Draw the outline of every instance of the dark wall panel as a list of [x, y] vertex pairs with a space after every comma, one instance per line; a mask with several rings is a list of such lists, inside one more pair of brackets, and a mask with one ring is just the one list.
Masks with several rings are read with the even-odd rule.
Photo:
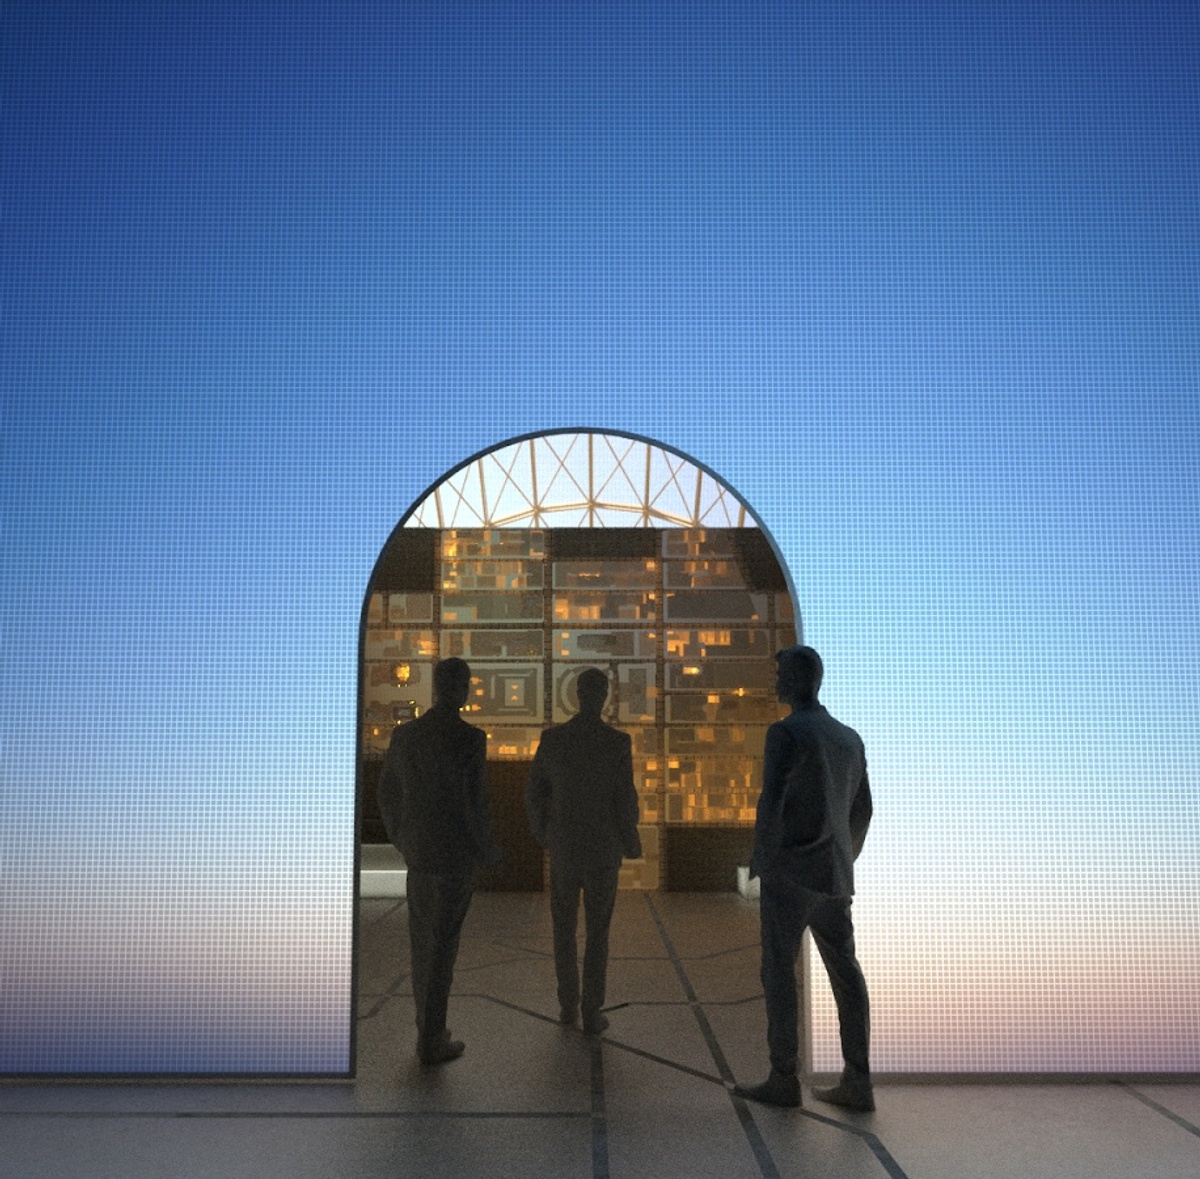
[[752, 827], [684, 827], [667, 825], [664, 831], [665, 849], [665, 866], [664, 887], [665, 891], [735, 891], [737, 884], [737, 867], [749, 865], [754, 833]]

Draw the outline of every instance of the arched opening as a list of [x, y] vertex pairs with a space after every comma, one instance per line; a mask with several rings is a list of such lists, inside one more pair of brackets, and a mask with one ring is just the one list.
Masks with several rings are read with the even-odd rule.
[[635, 435], [574, 430], [522, 437], [476, 455], [443, 477], [412, 506], [384, 546], [369, 582], [360, 630], [358, 772], [365, 870], [386, 840], [375, 802], [375, 783], [393, 728], [431, 705], [432, 668], [437, 659], [460, 655], [473, 667], [472, 695], [464, 716], [488, 733], [489, 779], [498, 834], [509, 858], [481, 887], [541, 888], [543, 857], [527, 832], [523, 802], [524, 779], [543, 729], [574, 714], [574, 677], [587, 665], [604, 668], [613, 683], [605, 718], [633, 736], [645, 859], [622, 866], [622, 888], [733, 889], [738, 865], [748, 863], [765, 728], [781, 714], [774, 693], [774, 652], [797, 641], [799, 622], [787, 573], [770, 537], [747, 504], [715, 474], [675, 450]]

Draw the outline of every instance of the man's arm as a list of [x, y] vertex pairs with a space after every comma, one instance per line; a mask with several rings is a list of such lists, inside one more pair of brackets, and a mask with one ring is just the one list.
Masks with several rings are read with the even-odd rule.
[[864, 761], [862, 778], [851, 807], [849, 822], [854, 858], [857, 859], [862, 850], [873, 813], [873, 803], [866, 768]]
[[546, 766], [547, 760], [545, 734], [544, 732], [532, 764], [526, 786], [526, 808], [532, 834], [536, 842], [543, 848], [548, 846], [550, 818], [552, 785]]
[[643, 854], [638, 828], [640, 813], [632, 765], [632, 742], [628, 734], [621, 734], [624, 738], [622, 745], [621, 764], [619, 769], [617, 802], [618, 810], [618, 826], [624, 859], [639, 859]]
[[401, 838], [404, 827], [403, 816], [403, 785], [400, 728], [398, 725], [393, 731], [388, 750], [383, 761], [377, 785], [376, 796], [380, 812], [389, 840], [397, 849], [401, 849]]
[[489, 867], [498, 864], [503, 860], [503, 852], [494, 839], [491, 815], [490, 797], [486, 777], [486, 733], [469, 725], [472, 744], [471, 754], [466, 771], [467, 777], [466, 783], [470, 828], [480, 861]]
[[754, 847], [750, 869], [751, 877], [760, 875], [776, 856], [782, 841], [781, 817], [788, 770], [795, 754], [795, 743], [783, 723], [777, 722], [768, 727], [764, 747], [763, 772], [763, 786], [757, 808]]

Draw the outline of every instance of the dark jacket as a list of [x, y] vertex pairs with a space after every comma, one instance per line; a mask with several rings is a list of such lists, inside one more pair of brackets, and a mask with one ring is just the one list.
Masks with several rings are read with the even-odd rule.
[[455, 709], [434, 707], [423, 715], [395, 729], [381, 771], [377, 795], [388, 838], [400, 850], [409, 868], [444, 875], [470, 874], [478, 863], [492, 863], [498, 859], [492, 833], [490, 805], [486, 782], [486, 733], [462, 720]]
[[534, 838], [554, 856], [581, 869], [618, 866], [622, 858], [639, 858], [642, 853], [637, 827], [640, 812], [633, 778], [630, 736], [596, 719], [577, 714], [572, 720], [544, 731], [528, 779], [526, 797], [527, 809]]
[[834, 719], [822, 705], [798, 710], [769, 727], [765, 741], [763, 790], [758, 805], [751, 875], [784, 872], [802, 886], [826, 895], [843, 896], [854, 893], [853, 865], [863, 845], [873, 811], [863, 743], [857, 732]]

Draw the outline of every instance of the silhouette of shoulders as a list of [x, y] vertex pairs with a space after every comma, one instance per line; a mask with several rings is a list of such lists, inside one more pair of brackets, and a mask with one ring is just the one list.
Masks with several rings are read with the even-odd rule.
[[545, 749], [543, 756], [605, 756], [605, 750], [617, 753], [631, 745], [630, 735], [598, 719], [587, 718], [578, 714], [567, 721], [546, 730], [542, 734], [539, 750]]
[[397, 727], [393, 734], [393, 742], [402, 744], [444, 740], [466, 741], [482, 739], [486, 741], [486, 737], [482, 730], [466, 721], [453, 709], [433, 707], [416, 718]]
[[797, 709], [785, 718], [775, 722], [770, 726], [769, 736], [788, 738], [799, 746], [813, 745], [832, 741], [862, 750], [863, 742], [857, 731], [834, 718], [823, 705], [817, 704], [811, 707]]

